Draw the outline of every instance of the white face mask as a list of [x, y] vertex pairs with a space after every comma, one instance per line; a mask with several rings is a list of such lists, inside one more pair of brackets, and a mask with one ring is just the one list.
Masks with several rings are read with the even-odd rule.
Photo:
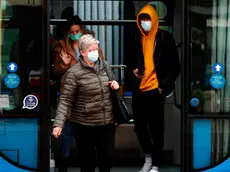
[[94, 51], [88, 52], [88, 60], [92, 62], [96, 62], [98, 60], [99, 54], [98, 55], [98, 50], [96, 50]]
[[151, 21], [141, 21], [141, 25], [144, 31], [149, 32], [151, 28]]

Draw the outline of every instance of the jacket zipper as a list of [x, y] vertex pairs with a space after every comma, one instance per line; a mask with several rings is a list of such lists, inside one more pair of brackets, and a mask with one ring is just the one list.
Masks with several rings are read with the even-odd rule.
[[101, 90], [101, 97], [103, 104], [103, 108], [104, 120], [104, 124], [106, 124], [106, 117], [105, 113], [104, 104], [103, 91], [100, 78], [99, 78], [98, 74], [96, 74], [99, 81], [100, 86]]

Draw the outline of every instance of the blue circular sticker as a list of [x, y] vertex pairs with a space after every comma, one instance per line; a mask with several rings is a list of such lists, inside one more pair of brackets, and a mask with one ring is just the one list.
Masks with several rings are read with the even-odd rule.
[[11, 72], [16, 72], [18, 68], [17, 64], [13, 62], [10, 62], [7, 67], [8, 71]]
[[36, 96], [32, 95], [28, 95], [24, 98], [23, 103], [23, 109], [29, 109], [30, 110], [36, 108], [38, 104], [38, 100]]
[[218, 63], [215, 63], [212, 68], [215, 73], [221, 73], [222, 72], [224, 68], [222, 64]]
[[196, 98], [192, 98], [190, 101], [190, 105], [193, 107], [197, 107], [199, 104], [199, 99]]
[[11, 73], [9, 74], [7, 74], [4, 79], [4, 82], [7, 87], [12, 89], [18, 87], [18, 86], [20, 83], [20, 79], [17, 74]]
[[224, 87], [225, 85], [225, 81], [226, 83], [224, 76], [220, 74], [215, 74], [211, 76], [210, 81], [211, 86], [216, 89], [220, 89]]

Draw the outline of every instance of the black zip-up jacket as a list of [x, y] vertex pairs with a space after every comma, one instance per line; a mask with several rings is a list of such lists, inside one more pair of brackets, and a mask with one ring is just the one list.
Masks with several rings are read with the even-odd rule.
[[[173, 90], [175, 86], [175, 82], [179, 75], [181, 70], [181, 67], [178, 52], [176, 45], [176, 43], [173, 37], [169, 32], [159, 29], [157, 33], [155, 42], [153, 44], [153, 48], [155, 48], [153, 58], [158, 81], [159, 83], [159, 88], [161, 88], [164, 95], [166, 95], [170, 94]], [[139, 30], [136, 33], [134, 47], [135, 47], [134, 51], [132, 55], [133, 57], [132, 66], [131, 68], [133, 73], [134, 68], [135, 69], [139, 69], [139, 73], [142, 74], [144, 73], [144, 58], [142, 49], [141, 38], [141, 34]], [[141, 79], [136, 78], [134, 74], [132, 74], [132, 78], [133, 94], [135, 94], [139, 89]]]

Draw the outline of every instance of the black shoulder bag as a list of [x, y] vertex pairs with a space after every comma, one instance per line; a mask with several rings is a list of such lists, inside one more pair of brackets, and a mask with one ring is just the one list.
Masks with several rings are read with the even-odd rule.
[[[115, 120], [117, 124], [118, 125], [122, 124], [127, 123], [132, 119], [132, 114], [128, 108], [123, 98], [119, 93], [117, 90], [111, 90], [111, 95], [113, 108], [113, 112]], [[104, 61], [103, 60], [103, 65], [105, 69], [110, 81], [112, 81], [112, 77], [110, 76], [110, 72], [108, 70], [106, 65]]]

